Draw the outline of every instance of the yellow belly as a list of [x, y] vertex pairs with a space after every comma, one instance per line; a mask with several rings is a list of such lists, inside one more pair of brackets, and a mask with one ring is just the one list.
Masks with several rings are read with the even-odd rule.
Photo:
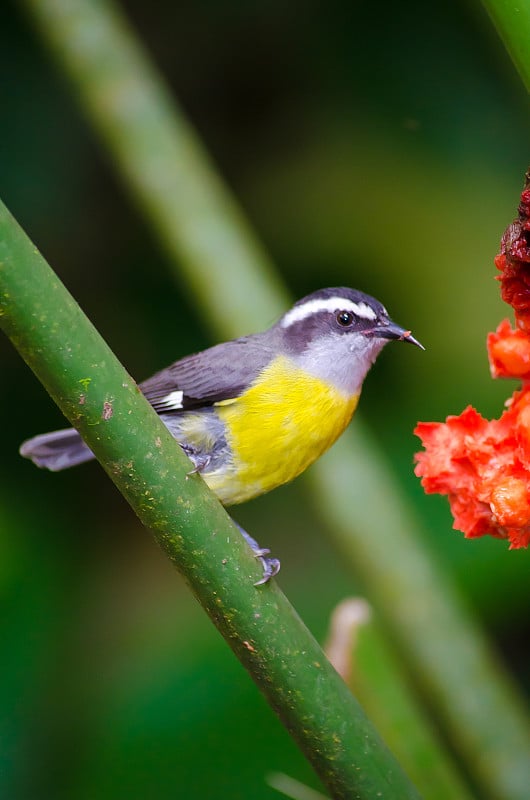
[[346, 396], [317, 379], [302, 372], [286, 358], [280, 358], [268, 367], [259, 382], [238, 399], [219, 404], [216, 410], [226, 427], [227, 440], [232, 452], [232, 464], [203, 476], [207, 483], [226, 505], [244, 502], [291, 480], [300, 474], [332, 445], [348, 424], [357, 405], [358, 396]]

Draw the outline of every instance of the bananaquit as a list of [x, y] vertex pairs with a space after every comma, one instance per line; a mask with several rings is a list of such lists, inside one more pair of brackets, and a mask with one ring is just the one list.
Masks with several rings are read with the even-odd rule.
[[[341, 287], [318, 290], [300, 300], [265, 332], [238, 338], [184, 358], [139, 385], [141, 390], [208, 485], [225, 505], [241, 503], [294, 479], [331, 446], [348, 424], [356, 408], [364, 378], [380, 351], [389, 340], [399, 340], [423, 347], [409, 332], [392, 321], [383, 305], [375, 299], [359, 291]], [[74, 428], [35, 436], [21, 446], [20, 453], [40, 466], [55, 472], [92, 459], [93, 455]], [[279, 571], [279, 561], [266, 556], [250, 536], [242, 531], [264, 568], [263, 583]]]

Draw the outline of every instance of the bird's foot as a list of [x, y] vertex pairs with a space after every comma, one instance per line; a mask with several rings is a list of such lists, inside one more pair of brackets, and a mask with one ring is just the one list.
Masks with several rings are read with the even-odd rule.
[[211, 460], [211, 455], [206, 455], [200, 456], [186, 452], [185, 448], [183, 448], [190, 459], [194, 465], [194, 468], [186, 474], [186, 478], [188, 478], [195, 474], [200, 473], [210, 464]]
[[271, 551], [265, 549], [260, 552], [263, 554], [255, 553], [255, 557], [260, 561], [263, 570], [263, 574], [262, 578], [254, 583], [256, 587], [267, 583], [271, 578], [276, 576], [279, 573], [281, 566], [280, 560], [276, 558], [269, 558], [265, 556]]
[[266, 548], [261, 548], [258, 544], [238, 523], [234, 521], [242, 535], [249, 545], [254, 555], [259, 561], [262, 567], [263, 575], [261, 579], [255, 582], [254, 586], [258, 586], [266, 584], [270, 579], [279, 573], [281, 565], [279, 559], [268, 557], [271, 551]]

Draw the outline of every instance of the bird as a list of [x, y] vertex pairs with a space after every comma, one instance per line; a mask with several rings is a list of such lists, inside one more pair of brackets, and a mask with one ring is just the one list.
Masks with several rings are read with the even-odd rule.
[[[424, 348], [411, 332], [393, 322], [384, 306], [375, 298], [359, 290], [343, 287], [322, 288], [300, 299], [267, 330], [231, 340], [182, 358], [138, 385], [140, 389], [193, 464], [190, 474], [198, 472], [223, 505], [230, 506], [245, 502], [290, 481], [302, 473], [332, 445], [348, 425], [356, 409], [366, 374], [385, 345], [394, 339]], [[41, 467], [56, 472], [95, 458], [75, 428], [69, 428], [35, 436], [22, 444], [19, 453]], [[279, 571], [280, 562], [238, 526], [263, 568], [263, 577], [257, 584], [265, 583]]]

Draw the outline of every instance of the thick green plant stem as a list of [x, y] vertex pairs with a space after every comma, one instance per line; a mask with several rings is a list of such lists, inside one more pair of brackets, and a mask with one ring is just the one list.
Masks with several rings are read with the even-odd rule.
[[[178, 278], [185, 277], [217, 334], [229, 337], [267, 326], [286, 306], [286, 294], [260, 246], [255, 243], [242, 214], [220, 180], [195, 135], [121, 14], [110, 0], [24, 0], [27, 9], [70, 80], [91, 123], [99, 133], [130, 193], [146, 214], [171, 257]], [[364, 432], [358, 415], [353, 427], [313, 473], [314, 495], [320, 499], [316, 505], [356, 572], [362, 576], [372, 603], [394, 634], [418, 680], [445, 722], [448, 737], [459, 746], [484, 797], [525, 800], [530, 779], [528, 772], [528, 742], [522, 706], [450, 581], [421, 543], [422, 534], [411, 510], [407, 507], [375, 441]]]
[[417, 792], [371, 726], [359, 706], [274, 581], [261, 589], [253, 586], [261, 571], [221, 505], [197, 475], [186, 477], [191, 465], [125, 370], [8, 211], [0, 203], [0, 325], [73, 425], [79, 429], [113, 481], [186, 579], [194, 593], [272, 705], [335, 798], [418, 798]]
[[483, 0], [484, 5], [495, 25], [501, 38], [517, 69], [528, 91], [530, 91], [530, 3], [525, 0]]

